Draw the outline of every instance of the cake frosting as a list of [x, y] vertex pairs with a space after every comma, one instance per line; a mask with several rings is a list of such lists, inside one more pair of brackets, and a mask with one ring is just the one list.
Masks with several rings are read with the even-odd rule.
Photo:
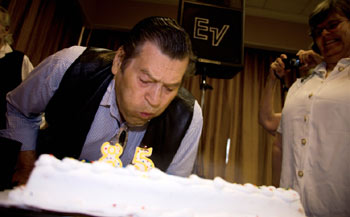
[[257, 186], [250, 184], [237, 184], [228, 182], [218, 177], [212, 180], [203, 178], [193, 175], [187, 178], [169, 175], [156, 168], [146, 172], [138, 170], [133, 166], [128, 166], [124, 168], [117, 168], [105, 162], [99, 162], [87, 163], [70, 158], [59, 160], [51, 155], [41, 155], [35, 163], [35, 167], [26, 185], [18, 187], [9, 193], [10, 199], [27, 206], [53, 211], [86, 214], [96, 216], [101, 216], [168, 217], [205, 217], [209, 216], [224, 217], [306, 217], [300, 201], [299, 195], [296, 191], [289, 189], [276, 188], [272, 186]]

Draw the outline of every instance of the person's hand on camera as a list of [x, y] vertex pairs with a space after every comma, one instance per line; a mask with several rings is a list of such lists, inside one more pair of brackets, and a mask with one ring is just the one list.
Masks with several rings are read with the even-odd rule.
[[296, 55], [297, 55], [300, 61], [301, 65], [302, 66], [298, 69], [304, 71], [309, 70], [317, 65], [323, 61], [323, 57], [317, 53], [312, 50], [299, 50]]
[[276, 58], [276, 60], [275, 61], [271, 63], [270, 68], [270, 76], [273, 76], [278, 79], [282, 79], [290, 70], [286, 70], [285, 67], [285, 63], [284, 65], [283, 59], [287, 59], [287, 55], [285, 54], [281, 54], [280, 57]]

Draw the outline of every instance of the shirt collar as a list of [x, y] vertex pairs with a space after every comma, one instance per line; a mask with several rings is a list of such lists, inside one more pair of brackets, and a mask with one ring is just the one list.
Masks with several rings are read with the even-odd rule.
[[323, 62], [319, 64], [318, 64], [313, 71], [313, 74], [315, 74], [321, 77], [325, 76], [326, 72], [327, 72], [326, 68], [326, 64], [327, 63]]
[[6, 44], [1, 47], [0, 52], [0, 58], [2, 58], [8, 53], [14, 52], [13, 51], [10, 45], [6, 43]]
[[[122, 120], [116, 101], [115, 82], [114, 78], [110, 83], [107, 88], [107, 90], [102, 99], [100, 105], [101, 106], [108, 108], [109, 108], [111, 116], [115, 118], [118, 122], [120, 127], [127, 124]], [[145, 131], [143, 130], [147, 129], [148, 123], [144, 124], [146, 125], [140, 126], [128, 126], [128, 129], [134, 131]]]
[[[339, 68], [345, 68], [349, 66], [350, 64], [350, 57], [346, 57], [348, 58], [343, 58], [340, 60], [338, 62], [334, 68], [331, 73], [333, 75], [338, 73], [342, 70], [339, 70]], [[324, 77], [327, 71], [326, 68], [326, 64], [327, 63], [323, 62], [316, 66], [313, 72], [315, 74], [321, 77]]]
[[107, 88], [107, 90], [103, 97], [101, 101], [100, 106], [107, 107], [110, 109], [110, 113], [121, 125], [122, 121], [119, 111], [116, 101], [115, 85], [115, 81], [113, 78]]

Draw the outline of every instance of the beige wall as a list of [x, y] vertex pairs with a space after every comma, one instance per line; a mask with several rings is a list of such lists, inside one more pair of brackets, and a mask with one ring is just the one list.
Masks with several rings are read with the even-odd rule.
[[295, 52], [301, 49], [308, 49], [312, 42], [311, 38], [308, 34], [308, 25], [306, 24], [288, 22], [265, 18], [260, 17], [246, 16], [245, 19], [245, 37], [244, 41], [246, 46], [251, 47], [261, 47], [266, 49], [287, 51], [291, 52]]
[[[138, 1], [127, 0], [104, 0], [102, 5], [101, 0], [79, 0], [87, 19], [86, 22], [89, 27], [103, 29], [109, 29], [128, 30], [141, 19], [145, 17], [158, 15], [163, 16], [168, 16], [173, 18], [177, 18], [178, 9], [178, 5], [169, 5], [146, 3]], [[308, 28], [307, 24], [280, 21], [268, 18], [257, 17], [246, 15], [245, 20], [244, 44], [248, 47], [261, 48], [271, 50], [294, 52], [298, 51], [300, 49], [308, 49], [311, 43], [311, 39], [308, 35]]]

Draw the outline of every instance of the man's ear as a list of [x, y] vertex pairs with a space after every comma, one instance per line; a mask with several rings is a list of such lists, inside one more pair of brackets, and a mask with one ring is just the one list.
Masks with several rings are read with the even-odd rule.
[[124, 59], [125, 53], [123, 46], [120, 46], [116, 52], [116, 54], [113, 60], [112, 72], [114, 75], [120, 70], [121, 66], [122, 63]]

